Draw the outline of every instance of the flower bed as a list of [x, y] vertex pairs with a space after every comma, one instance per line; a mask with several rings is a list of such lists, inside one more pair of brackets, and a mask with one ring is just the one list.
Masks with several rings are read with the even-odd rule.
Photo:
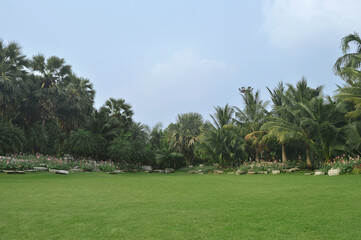
[[319, 167], [320, 171], [327, 173], [331, 168], [336, 169], [340, 169], [342, 174], [348, 174], [352, 173], [357, 174], [361, 173], [361, 161], [360, 156], [358, 156], [352, 157], [343, 155], [335, 158], [329, 161], [325, 162]]

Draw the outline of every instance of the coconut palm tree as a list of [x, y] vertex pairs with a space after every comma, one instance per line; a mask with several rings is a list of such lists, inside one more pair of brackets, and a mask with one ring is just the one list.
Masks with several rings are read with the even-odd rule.
[[233, 125], [225, 125], [220, 129], [214, 129], [209, 131], [204, 134], [199, 138], [199, 142], [196, 146], [196, 151], [199, 156], [203, 159], [207, 159], [218, 164], [223, 167], [228, 165], [235, 166], [241, 162], [241, 161], [246, 159], [247, 155], [245, 152], [245, 144], [244, 139], [242, 136], [242, 130], [240, 127]]
[[267, 108], [268, 104], [268, 101], [264, 101], [260, 99], [260, 92], [256, 91], [254, 95], [252, 91], [253, 90], [249, 90], [244, 92], [244, 93], [240, 91], [240, 95], [242, 96], [242, 99], [245, 106], [243, 110], [235, 106], [236, 111], [234, 120], [236, 124], [242, 128], [246, 129], [249, 134], [244, 138], [247, 140], [252, 141], [252, 145], [254, 149], [254, 160], [258, 160], [259, 153], [261, 145], [260, 144], [263, 134], [260, 130], [261, 126], [265, 121], [268, 114]]
[[221, 129], [223, 126], [231, 124], [233, 120], [234, 109], [232, 107], [227, 104], [226, 104], [224, 108], [220, 107], [221, 106], [214, 107], [216, 111], [213, 115], [210, 115], [211, 119], [212, 118], [214, 126], [217, 129]]
[[[344, 55], [338, 59], [334, 65], [334, 71], [343, 79], [352, 86], [357, 83], [361, 83], [361, 74], [360, 70], [361, 64], [361, 39], [359, 35], [355, 32], [344, 37], [341, 42], [341, 48]], [[352, 53], [347, 53], [350, 49], [350, 43], [356, 45], [356, 52]]]
[[[271, 90], [267, 87], [267, 89], [271, 95], [271, 99], [273, 103], [273, 107], [271, 112], [271, 116], [275, 116], [284, 119], [288, 117], [287, 109], [286, 108], [286, 104], [287, 100], [285, 96], [285, 87], [282, 81], [277, 86], [273, 91]], [[272, 129], [272, 124], [271, 126], [267, 124], [263, 124], [261, 128], [262, 131], [266, 131], [268, 133], [263, 137], [265, 141], [275, 136], [279, 143], [281, 143], [282, 153], [282, 160], [283, 162], [287, 162], [286, 148], [286, 143], [291, 139], [287, 132], [279, 132], [275, 130], [277, 129]]]

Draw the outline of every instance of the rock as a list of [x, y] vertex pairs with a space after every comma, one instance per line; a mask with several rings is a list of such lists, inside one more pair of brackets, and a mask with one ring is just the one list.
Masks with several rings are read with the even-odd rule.
[[282, 172], [288, 173], [292, 173], [294, 171], [290, 169], [283, 169]]
[[200, 164], [199, 167], [202, 168], [206, 165], [203, 164]]
[[289, 170], [294, 171], [300, 171], [300, 169], [296, 167], [292, 168]]
[[279, 170], [272, 170], [272, 174], [280, 174], [282, 172]]
[[152, 171], [153, 170], [151, 166], [145, 166], [147, 165], [143, 166], [142, 165], [142, 169], [146, 171]]
[[72, 172], [83, 172], [83, 170], [78, 168], [74, 168], [69, 170]]
[[197, 171], [188, 171], [188, 174], [193, 174], [197, 173]]
[[59, 170], [56, 169], [49, 169], [49, 172], [52, 173], [57, 173], [55, 172]]
[[248, 171], [248, 174], [256, 174], [256, 172], [252, 171]]
[[152, 173], [154, 171], [146, 171], [148, 170], [144, 171], [146, 173]]
[[326, 173], [319, 171], [315, 171], [314, 175], [316, 176], [320, 175], [324, 175]]
[[233, 175], [235, 173], [233, 172], [228, 172], [229, 175]]
[[225, 172], [220, 170], [216, 170], [212, 173], [217, 174], [223, 174]]
[[313, 175], [313, 173], [306, 173], [303, 175]]
[[58, 170], [54, 173], [63, 175], [67, 175], [70, 173], [68, 171], [64, 170]]
[[48, 168], [44, 167], [34, 167], [34, 170], [38, 172], [41, 172], [48, 171]]
[[193, 168], [193, 165], [189, 165], [189, 168]]
[[203, 172], [198, 172], [198, 174], [203, 175], [205, 173]]
[[333, 176], [340, 175], [341, 171], [341, 169], [333, 169], [332, 167], [332, 169], [328, 171], [328, 175], [331, 176]]
[[236, 175], [242, 175], [248, 173], [245, 171], [237, 170], [236, 173]]
[[172, 168], [166, 168], [165, 171], [165, 173], [173, 173], [176, 171]]
[[4, 173], [9, 174], [25, 174], [25, 172], [24, 171], [20, 171], [8, 170], [3, 170]]
[[26, 172], [32, 173], [30, 172], [35, 172], [37, 171], [32, 169], [28, 169], [26, 170], [24, 171]]
[[261, 171], [257, 172], [257, 174], [268, 174], [268, 172], [266, 171]]

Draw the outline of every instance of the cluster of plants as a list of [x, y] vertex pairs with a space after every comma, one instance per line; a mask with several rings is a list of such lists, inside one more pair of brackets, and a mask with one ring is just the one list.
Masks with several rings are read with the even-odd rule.
[[243, 162], [238, 169], [241, 171], [250, 171], [259, 172], [277, 170], [281, 170], [293, 168], [298, 167], [296, 168], [302, 169], [306, 168], [306, 165], [301, 161], [288, 161], [285, 163], [279, 160], [272, 161], [257, 160], [259, 161], [251, 161]]
[[35, 167], [46, 167], [50, 169], [65, 170], [69, 170], [73, 168], [78, 168], [84, 171], [94, 171], [98, 170], [108, 172], [112, 172], [123, 167], [119, 164], [109, 161], [101, 161], [97, 162], [93, 160], [89, 159], [71, 160], [66, 160], [63, 158], [53, 156], [49, 156], [40, 154], [32, 155], [21, 153], [19, 154], [15, 154], [5, 157], [0, 157], [0, 170], [23, 170], [32, 169]]
[[338, 156], [331, 160], [324, 162], [319, 166], [319, 170], [326, 173], [331, 169], [340, 169], [342, 174], [348, 174], [352, 173], [359, 174], [361, 171], [361, 160], [359, 155], [358, 155], [354, 157], [342, 155], [343, 156]]
[[[41, 54], [29, 58], [23, 54], [18, 44], [14, 43], [5, 44], [0, 41], [0, 155], [11, 154], [20, 151], [33, 154], [39, 152], [48, 155], [62, 156], [66, 153], [72, 154], [78, 159], [110, 159], [121, 167], [148, 165], [158, 168], [180, 168], [201, 163], [211, 164], [216, 163], [223, 168], [237, 167], [240, 163], [245, 170], [249, 165], [246, 161], [256, 162], [262, 158], [271, 163], [280, 158], [284, 164], [290, 165], [296, 160], [302, 159], [300, 164], [309, 168], [317, 167], [316, 158], [326, 162], [343, 153], [353, 155], [361, 153], [361, 70], [361, 41], [357, 33], [346, 36], [342, 41], [343, 55], [334, 63], [334, 71], [345, 81], [345, 85], [339, 87], [337, 94], [331, 97], [323, 94], [323, 86], [310, 87], [304, 78], [295, 84], [285, 84], [281, 82], [273, 89], [268, 89], [272, 103], [260, 99], [260, 91], [253, 91], [252, 87], [239, 89], [241, 107], [225, 105], [215, 107], [215, 113], [210, 115], [212, 121], [207, 121], [198, 113], [186, 113], [178, 115], [176, 121], [165, 128], [158, 124], [152, 128], [134, 121], [132, 107], [123, 99], [109, 98], [99, 110], [93, 107], [95, 91], [90, 81], [76, 75], [64, 59], [54, 56], [47, 58]], [[40, 159], [50, 166], [65, 169], [73, 168], [73, 162], [53, 158], [49, 160]], [[84, 160], [78, 162], [79, 167], [86, 171], [94, 171], [98, 166], [93, 162]], [[102, 163], [100, 168], [112, 170], [113, 164]], [[354, 42], [358, 52], [350, 53], [350, 46]], [[256, 163], [257, 170], [266, 169], [265, 165]], [[280, 164], [270, 164], [271, 168], [281, 168]], [[329, 165], [321, 165], [326, 169]]]

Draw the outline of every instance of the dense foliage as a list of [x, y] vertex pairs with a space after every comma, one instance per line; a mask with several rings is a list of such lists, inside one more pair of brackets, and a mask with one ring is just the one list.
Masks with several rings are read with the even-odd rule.
[[[260, 99], [260, 93], [250, 88], [240, 88], [240, 106], [217, 106], [211, 117], [212, 123], [204, 120], [199, 113], [191, 113], [179, 114], [176, 121], [165, 128], [158, 124], [152, 129], [145, 125], [134, 121], [132, 106], [123, 99], [109, 98], [100, 109], [93, 108], [95, 91], [89, 80], [77, 76], [64, 59], [54, 56], [47, 58], [40, 54], [29, 58], [23, 54], [18, 44], [0, 42], [0, 155], [6, 155], [18, 152], [50, 154], [60, 156], [68, 152], [79, 158], [84, 157], [100, 160], [110, 159], [121, 164], [148, 165], [161, 168], [168, 167], [177, 168], [198, 163], [218, 163], [221, 167], [238, 166], [244, 162], [264, 160], [272, 162], [279, 159], [286, 163], [292, 161], [304, 162], [310, 169], [318, 162], [329, 162], [337, 156], [343, 154], [354, 156], [361, 153], [361, 40], [356, 32], [342, 39], [342, 47], [343, 55], [335, 62], [334, 70], [345, 82], [344, 86], [339, 86], [337, 94], [331, 97], [324, 95], [322, 85], [312, 89], [303, 77], [296, 85], [280, 83], [275, 89], [269, 89], [272, 105]], [[104, 161], [101, 168], [114, 169], [113, 165]], [[356, 44], [356, 53], [350, 53], [350, 44]]]

